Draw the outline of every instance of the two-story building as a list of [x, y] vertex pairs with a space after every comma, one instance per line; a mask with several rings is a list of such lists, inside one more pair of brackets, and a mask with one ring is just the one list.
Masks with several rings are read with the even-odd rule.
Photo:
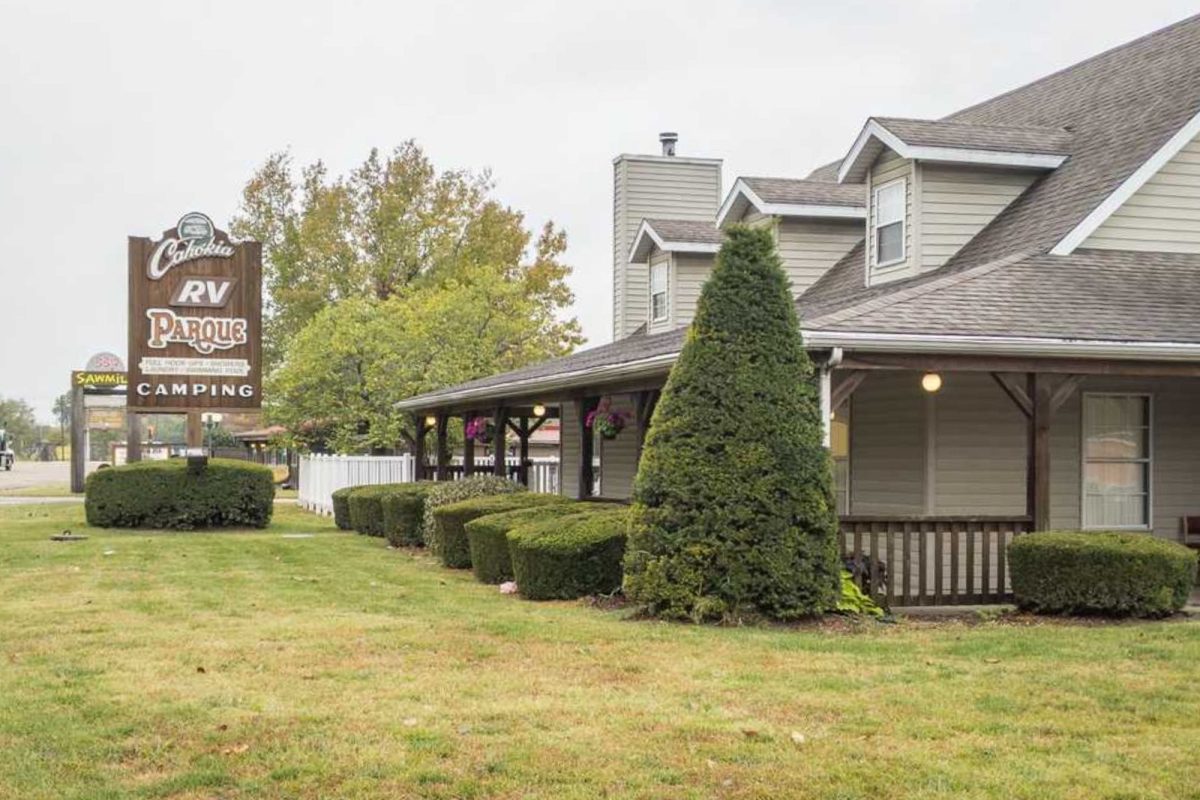
[[[869, 117], [843, 157], [800, 178], [737, 178], [723, 195], [721, 160], [677, 155], [675, 135], [663, 134], [660, 155], [622, 155], [614, 160], [613, 343], [559, 359], [411, 398], [399, 407], [444, 432], [448, 418], [490, 414], [518, 431], [535, 426], [538, 413], [561, 418], [562, 491], [574, 496], [629, 497], [647, 422], [728, 225], [739, 223], [769, 227], [793, 286], [806, 345], [817, 367], [847, 549], [889, 565], [888, 593], [916, 602], [1001, 596], [1005, 591], [1004, 542], [1028, 529], [1129, 529], [1177, 539], [1182, 519], [1200, 510], [1200, 24], [1197, 16], [938, 120]], [[614, 440], [596, 436], [584, 421], [597, 404], [627, 412], [629, 424]]]

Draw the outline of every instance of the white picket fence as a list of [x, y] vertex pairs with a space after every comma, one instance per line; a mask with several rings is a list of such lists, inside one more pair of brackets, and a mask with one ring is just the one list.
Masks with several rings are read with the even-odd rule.
[[[411, 455], [393, 456], [352, 456], [315, 454], [302, 456], [299, 465], [298, 505], [308, 510], [324, 514], [332, 514], [332, 492], [342, 488], [362, 485], [413, 482], [415, 478], [415, 460]], [[529, 490], [542, 493], [559, 493], [559, 466], [557, 458], [531, 459], [529, 470]], [[475, 459], [476, 469], [488, 470], [493, 462], [489, 456]], [[505, 460], [509, 467], [518, 467], [519, 459], [510, 458]], [[455, 458], [452, 463], [461, 466], [462, 458]], [[459, 472], [453, 479], [462, 478]]]

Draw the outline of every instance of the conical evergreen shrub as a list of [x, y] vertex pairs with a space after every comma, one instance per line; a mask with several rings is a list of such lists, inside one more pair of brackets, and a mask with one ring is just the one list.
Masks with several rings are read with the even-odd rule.
[[697, 620], [766, 617], [784, 620], [822, 613], [834, 605], [839, 579], [831, 464], [824, 446], [812, 365], [804, 349], [791, 292], [769, 231], [734, 226], [730, 231], [700, 296], [697, 313], [653, 415], [635, 485], [624, 580], [625, 594], [654, 616]]

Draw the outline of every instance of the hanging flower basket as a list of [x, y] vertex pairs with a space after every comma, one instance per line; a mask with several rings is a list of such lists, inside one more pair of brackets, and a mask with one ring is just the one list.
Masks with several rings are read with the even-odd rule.
[[467, 424], [464, 432], [467, 437], [478, 443], [486, 445], [491, 443], [494, 437], [494, 425], [492, 421], [484, 417], [474, 417]]
[[615, 439], [626, 426], [629, 415], [625, 412], [611, 409], [609, 400], [605, 398], [594, 410], [590, 412], [585, 419], [585, 426], [599, 433], [603, 439], [610, 440]]

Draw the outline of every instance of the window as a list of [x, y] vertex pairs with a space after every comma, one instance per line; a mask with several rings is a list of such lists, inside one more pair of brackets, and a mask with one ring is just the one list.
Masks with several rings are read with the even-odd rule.
[[1144, 528], [1150, 526], [1150, 486], [1151, 464], [1150, 397], [1146, 395], [1089, 394], [1083, 397], [1083, 527], [1088, 528]]
[[874, 200], [875, 267], [883, 267], [902, 262], [905, 257], [905, 230], [906, 180], [900, 179], [875, 189]]
[[651, 265], [650, 272], [650, 303], [651, 321], [655, 322], [664, 321], [668, 318], [668, 264], [665, 260]]

